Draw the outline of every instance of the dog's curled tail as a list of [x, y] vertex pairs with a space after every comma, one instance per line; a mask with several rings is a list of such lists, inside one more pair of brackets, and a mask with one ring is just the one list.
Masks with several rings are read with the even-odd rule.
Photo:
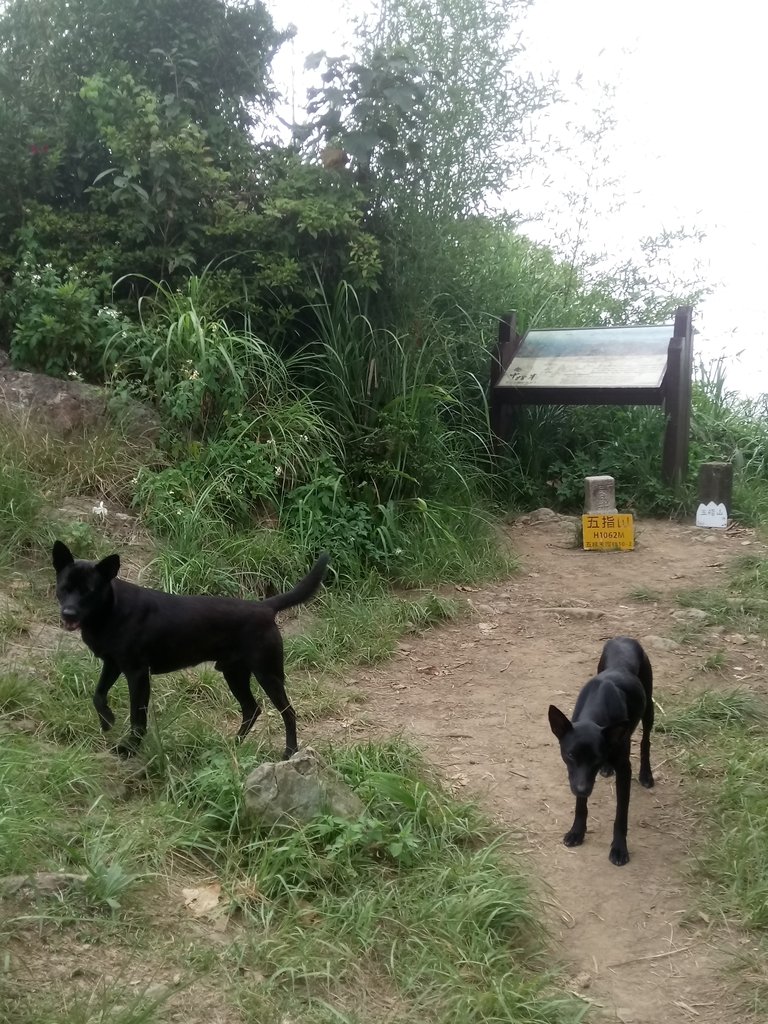
[[264, 599], [262, 603], [277, 612], [281, 611], [287, 608], [308, 602], [315, 594], [323, 581], [330, 558], [329, 553], [322, 553], [318, 558], [306, 576], [301, 579], [290, 591]]

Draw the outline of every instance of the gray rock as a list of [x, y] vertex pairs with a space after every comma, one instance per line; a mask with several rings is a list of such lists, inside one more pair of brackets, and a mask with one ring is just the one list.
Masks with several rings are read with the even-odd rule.
[[531, 512], [521, 518], [530, 525], [555, 522], [560, 518], [554, 510], [546, 507], [542, 507]]
[[603, 610], [583, 607], [563, 606], [556, 606], [536, 609], [537, 611], [576, 618], [587, 619], [596, 619], [604, 617], [606, 613]]
[[81, 889], [87, 881], [87, 875], [64, 872], [46, 872], [42, 871], [26, 875], [7, 876], [0, 879], [0, 893], [5, 896], [11, 896], [26, 888], [39, 891], [61, 893], [73, 889]]
[[672, 618], [678, 621], [705, 621], [708, 617], [708, 613], [702, 609], [694, 608], [687, 608], [672, 612]]
[[651, 650], [655, 650], [670, 653], [674, 653], [680, 649], [680, 644], [669, 638], [653, 635], [647, 635], [642, 638], [642, 644]]
[[117, 398], [106, 389], [87, 384], [77, 380], [62, 380], [42, 374], [14, 370], [0, 362], [0, 416], [18, 420], [30, 418], [60, 434], [67, 435], [101, 423], [109, 422], [117, 424], [130, 436], [144, 436], [156, 440], [160, 429], [159, 419], [154, 411], [131, 399]]
[[334, 770], [327, 766], [313, 748], [304, 748], [287, 761], [266, 763], [255, 769], [246, 779], [244, 795], [247, 812], [261, 824], [303, 824], [325, 814], [350, 820], [358, 819], [364, 811], [364, 804]]

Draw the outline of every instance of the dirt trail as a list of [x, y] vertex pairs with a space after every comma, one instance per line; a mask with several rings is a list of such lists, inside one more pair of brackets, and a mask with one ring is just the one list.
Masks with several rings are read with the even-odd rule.
[[[759, 547], [748, 531], [706, 531], [671, 523], [640, 523], [636, 552], [603, 554], [573, 548], [573, 522], [548, 517], [541, 522], [523, 520], [508, 531], [522, 564], [520, 573], [508, 582], [466, 594], [473, 607], [472, 617], [403, 644], [396, 658], [381, 669], [359, 672], [351, 683], [367, 696], [365, 705], [335, 727], [352, 739], [403, 732], [464, 792], [470, 792], [504, 825], [521, 833], [549, 901], [556, 948], [569, 966], [574, 990], [600, 1008], [596, 1016], [632, 1024], [724, 1023], [741, 1019], [718, 971], [725, 959], [721, 942], [693, 912], [694, 896], [685, 882], [684, 869], [695, 837], [689, 801], [669, 743], [656, 734], [651, 748], [656, 787], [648, 792], [633, 781], [629, 820], [630, 864], [618, 869], [608, 862], [615, 799], [612, 781], [600, 779], [590, 802], [589, 832], [582, 848], [567, 849], [560, 840], [572, 821], [573, 803], [556, 743], [547, 723], [547, 706], [554, 701], [570, 714], [579, 687], [595, 670], [603, 640], [612, 635], [627, 634], [643, 640], [654, 667], [657, 700], [662, 706], [671, 694], [735, 682], [760, 685], [761, 646], [710, 632], [694, 645], [679, 646], [668, 640], [681, 613], [673, 595], [684, 587], [716, 586], [725, 579], [728, 562]], [[707, 654], [723, 648], [733, 651], [730, 680], [702, 676], [700, 667]], [[640, 586], [659, 596], [657, 601], [640, 601], [629, 596]], [[638, 771], [635, 745], [632, 770]]]

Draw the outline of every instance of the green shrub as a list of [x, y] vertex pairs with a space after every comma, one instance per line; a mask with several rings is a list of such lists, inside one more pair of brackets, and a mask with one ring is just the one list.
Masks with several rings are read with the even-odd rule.
[[5, 312], [14, 322], [11, 337], [11, 355], [13, 363], [20, 368], [45, 372], [53, 376], [80, 375], [89, 380], [103, 380], [103, 357], [109, 339], [124, 331], [120, 315], [114, 307], [103, 304], [103, 297], [109, 288], [108, 280], [87, 282], [74, 270], [67, 274], [58, 273], [50, 263], [40, 267], [28, 252], [23, 258], [3, 303]]

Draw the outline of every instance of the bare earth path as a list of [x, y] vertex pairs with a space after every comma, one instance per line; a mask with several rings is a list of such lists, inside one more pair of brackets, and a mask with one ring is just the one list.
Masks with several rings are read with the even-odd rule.
[[[604, 639], [626, 633], [644, 641], [654, 668], [657, 701], [662, 707], [671, 694], [736, 683], [762, 689], [765, 652], [758, 641], [709, 633], [692, 645], [668, 643], [682, 613], [673, 596], [683, 588], [724, 584], [728, 562], [760, 546], [748, 531], [706, 531], [671, 523], [640, 523], [636, 552], [602, 554], [573, 548], [573, 524], [546, 517], [542, 523], [523, 520], [508, 530], [522, 569], [511, 581], [466, 594], [474, 608], [471, 617], [402, 644], [398, 656], [383, 668], [358, 672], [351, 683], [367, 700], [333, 728], [351, 738], [399, 733], [416, 743], [459, 789], [474, 796], [505, 826], [522, 834], [549, 904], [555, 948], [568, 966], [573, 989], [595, 1005], [597, 1018], [635, 1024], [743, 1021], [718, 969], [724, 964], [723, 943], [693, 911], [695, 897], [685, 880], [685, 866], [696, 841], [690, 804], [669, 743], [655, 734], [651, 749], [656, 788], [647, 792], [633, 781], [629, 820], [630, 864], [618, 869], [608, 862], [615, 796], [611, 781], [600, 779], [590, 802], [590, 821], [584, 846], [569, 851], [560, 841], [571, 822], [573, 805], [559, 753], [546, 718], [550, 701], [570, 714], [578, 689], [594, 671]], [[725, 679], [704, 676], [700, 668], [707, 654], [724, 648], [729, 651]], [[658, 601], [640, 601], [630, 596], [640, 586], [658, 595]]]

